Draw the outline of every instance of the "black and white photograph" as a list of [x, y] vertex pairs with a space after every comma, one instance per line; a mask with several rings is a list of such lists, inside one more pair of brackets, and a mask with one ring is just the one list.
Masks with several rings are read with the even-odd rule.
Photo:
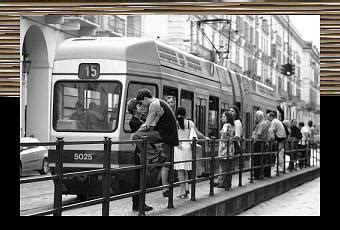
[[286, 216], [320, 216], [320, 15], [276, 14], [201, 14], [73, 14], [21, 15], [20, 23], [20, 216]]

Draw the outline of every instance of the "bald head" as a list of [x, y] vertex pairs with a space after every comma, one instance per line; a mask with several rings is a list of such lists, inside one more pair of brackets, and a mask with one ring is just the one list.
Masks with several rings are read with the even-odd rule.
[[260, 110], [258, 110], [257, 112], [256, 110], [255, 117], [256, 121], [258, 121], [259, 122], [260, 120], [261, 122], [264, 117], [264, 113]]

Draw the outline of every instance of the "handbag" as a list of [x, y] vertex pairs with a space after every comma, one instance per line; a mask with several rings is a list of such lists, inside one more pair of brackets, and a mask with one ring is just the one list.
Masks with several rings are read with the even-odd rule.
[[[194, 127], [191, 127], [190, 130], [189, 136], [189, 140], [193, 140], [194, 136], [197, 140], [197, 134]], [[188, 122], [188, 128], [189, 126], [189, 120]]]

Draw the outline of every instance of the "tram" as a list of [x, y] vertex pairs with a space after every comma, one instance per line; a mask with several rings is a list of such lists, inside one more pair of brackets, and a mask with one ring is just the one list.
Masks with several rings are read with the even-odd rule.
[[[86, 37], [66, 39], [59, 47], [55, 57], [51, 83], [52, 89], [51, 124], [49, 137], [51, 141], [55, 141], [57, 137], [63, 137], [65, 141], [103, 140], [105, 136], [110, 137], [113, 141], [130, 140], [131, 132], [128, 124], [131, 118], [127, 110], [127, 101], [136, 96], [138, 89], [147, 88], [158, 98], [164, 99], [171, 94], [175, 99], [175, 107], [184, 106], [187, 111], [187, 118], [193, 120], [200, 131], [208, 137], [217, 136], [221, 127], [220, 116], [230, 105], [237, 105], [242, 113], [244, 137], [249, 138], [254, 127], [253, 120], [254, 111], [260, 109], [265, 112], [275, 111], [279, 102], [275, 98], [273, 89], [265, 85], [233, 71], [170, 46], [157, 40], [137, 38], [117, 37]], [[103, 145], [64, 145], [63, 172], [69, 172], [103, 168]], [[101, 195], [101, 175], [63, 177], [63, 194], [74, 194], [81, 198], [91, 195]], [[125, 144], [112, 145], [111, 158], [111, 168], [123, 167], [134, 164], [133, 158], [134, 146]], [[126, 193], [133, 184], [132, 175], [126, 171], [124, 175], [112, 175], [111, 182], [111, 189], [113, 194]], [[50, 149], [49, 154], [51, 174], [55, 172], [56, 149]], [[156, 175], [151, 175], [148, 179], [148, 184], [157, 184]], [[84, 116], [86, 110], [90, 115]]]

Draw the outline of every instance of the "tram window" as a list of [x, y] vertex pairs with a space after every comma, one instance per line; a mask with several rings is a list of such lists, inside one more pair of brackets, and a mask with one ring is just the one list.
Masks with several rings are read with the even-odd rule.
[[89, 132], [111, 132], [116, 129], [118, 122], [118, 115], [121, 93], [121, 84], [118, 82], [107, 82], [99, 81], [95, 82], [81, 81], [74, 82], [68, 81], [60, 81], [55, 84], [54, 90], [53, 113], [53, 128], [57, 131]]
[[181, 90], [181, 106], [185, 108], [187, 113], [187, 119], [193, 120], [193, 100], [194, 96], [192, 92], [187, 91], [183, 90]]
[[[148, 84], [137, 82], [130, 82], [128, 86], [127, 96], [125, 104], [127, 105], [127, 103], [130, 99], [135, 98], [137, 95], [137, 93], [140, 89], [147, 88], [151, 93], [154, 97], [158, 97], [158, 89], [157, 85], [152, 84]], [[128, 111], [126, 106], [125, 110], [124, 125], [124, 131], [128, 133], [132, 131], [131, 130], [129, 125], [130, 119], [131, 121], [132, 116]]]
[[195, 120], [197, 129], [203, 134], [205, 134], [206, 126], [206, 103], [207, 105], [206, 99], [200, 98], [196, 98], [196, 118]]
[[[178, 100], [178, 90], [175, 88], [164, 86], [163, 89], [163, 100], [169, 103], [168, 100], [172, 100], [173, 102], [173, 104], [170, 104], [172, 109], [173, 109], [174, 112], [178, 106], [177, 104]], [[167, 99], [168, 98], [170, 99]]]
[[241, 107], [241, 102], [236, 102], [235, 104], [238, 109], [239, 109], [239, 113], [242, 114]]
[[209, 104], [208, 123], [208, 136], [211, 137], [213, 136], [217, 138], [219, 137], [219, 125], [218, 123], [219, 117], [218, 110], [219, 112], [218, 105], [219, 107], [218, 100], [220, 100], [216, 97], [209, 97]]

